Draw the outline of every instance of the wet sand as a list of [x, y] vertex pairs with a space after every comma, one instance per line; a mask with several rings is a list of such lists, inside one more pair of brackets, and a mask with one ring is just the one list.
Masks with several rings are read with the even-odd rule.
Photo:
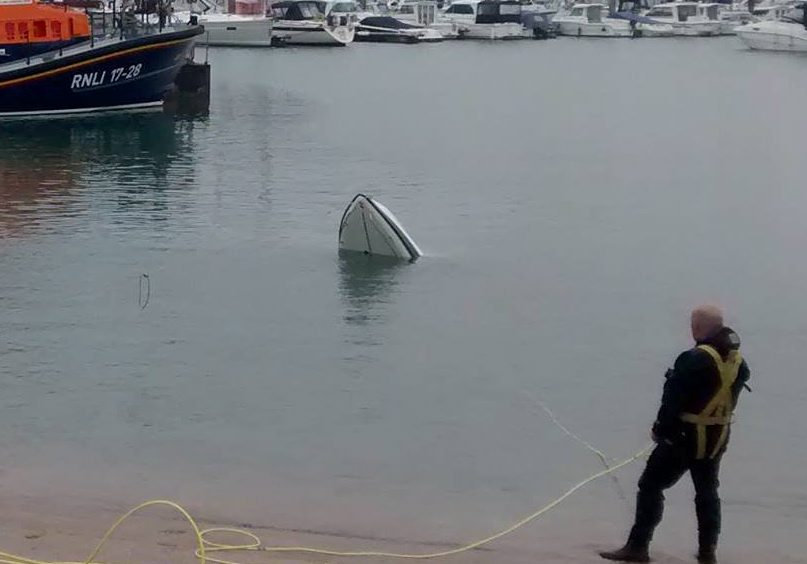
[[[0, 503], [4, 509], [4, 525], [0, 531], [0, 550], [43, 561], [82, 561], [96, 545], [111, 524], [130, 507], [113, 501], [65, 496], [58, 499], [18, 494], [3, 494]], [[602, 562], [596, 552], [612, 546], [610, 540], [619, 538], [619, 527], [609, 522], [593, 523], [584, 516], [585, 535], [578, 530], [570, 535], [568, 516], [561, 510], [560, 520], [548, 515], [544, 521], [534, 523], [506, 538], [466, 553], [430, 560], [434, 562], [485, 564], [501, 563], [592, 564]], [[121, 527], [101, 553], [99, 561], [121, 563], [194, 562], [195, 539], [192, 530], [185, 519], [168, 507], [154, 507], [134, 516]], [[380, 535], [351, 534], [345, 530], [323, 531], [281, 528], [256, 520], [241, 522], [228, 520], [213, 509], [188, 506], [189, 510], [202, 528], [235, 527], [257, 534], [267, 546], [309, 546], [340, 550], [369, 550], [425, 553], [455, 548], [450, 542], [409, 539], [392, 534]], [[236, 553], [213, 555], [244, 564], [296, 562], [361, 562], [372, 564], [404, 560], [370, 557], [352, 558], [297, 554], [276, 554], [241, 551]], [[724, 548], [721, 553], [721, 564], [756, 564], [763, 562], [794, 564], [806, 561], [765, 550]], [[653, 551], [654, 561], [663, 564], [681, 564], [695, 561], [686, 545], [668, 530]], [[223, 542], [239, 542], [238, 538], [218, 537]], [[576, 536], [586, 536], [586, 541], [574, 540]]]

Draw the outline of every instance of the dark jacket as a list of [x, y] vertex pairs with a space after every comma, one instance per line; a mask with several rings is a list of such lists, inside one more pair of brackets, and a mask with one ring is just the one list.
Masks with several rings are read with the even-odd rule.
[[[661, 404], [653, 430], [659, 442], [686, 446], [690, 452], [694, 452], [696, 447], [695, 425], [681, 421], [680, 416], [684, 413], [700, 414], [722, 385], [719, 372], [712, 357], [706, 352], [697, 348], [693, 348], [680, 354], [675, 362], [674, 368], [667, 371]], [[697, 343], [697, 345], [711, 345], [725, 360], [731, 351], [740, 348], [740, 338], [732, 329], [725, 327], [712, 338]], [[734, 403], [736, 407], [740, 392], [750, 379], [750, 372], [747, 364], [744, 359], [732, 388]], [[712, 426], [707, 429], [707, 448], [711, 449], [718, 439], [721, 430], [720, 426]]]

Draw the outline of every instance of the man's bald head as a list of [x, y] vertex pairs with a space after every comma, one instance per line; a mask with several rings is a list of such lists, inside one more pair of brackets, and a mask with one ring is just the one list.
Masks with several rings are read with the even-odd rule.
[[712, 305], [701, 305], [694, 309], [691, 314], [691, 323], [692, 335], [696, 342], [700, 342], [710, 338], [719, 332], [723, 327], [723, 312], [719, 307]]

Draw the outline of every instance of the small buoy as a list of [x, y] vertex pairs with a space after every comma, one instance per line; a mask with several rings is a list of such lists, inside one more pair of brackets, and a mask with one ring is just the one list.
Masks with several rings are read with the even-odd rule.
[[391, 211], [377, 201], [366, 195], [357, 194], [347, 207], [342, 217], [339, 232], [339, 251], [350, 251], [373, 255], [389, 256], [407, 260], [414, 260], [424, 255]]

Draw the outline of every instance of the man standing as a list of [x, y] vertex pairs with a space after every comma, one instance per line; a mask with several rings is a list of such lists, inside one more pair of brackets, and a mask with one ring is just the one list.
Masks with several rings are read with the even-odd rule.
[[734, 331], [724, 326], [721, 310], [714, 306], [699, 306], [691, 314], [691, 331], [697, 346], [679, 355], [673, 369], [668, 370], [660, 409], [651, 433], [656, 444], [639, 481], [635, 521], [625, 546], [619, 550], [599, 553], [604, 559], [627, 562], [649, 562], [649, 546], [654, 530], [662, 518], [664, 498], [663, 491], [675, 484], [686, 471], [690, 472], [696, 490], [695, 503], [699, 536], [698, 562], [702, 564], [716, 564], [716, 547], [721, 524], [721, 508], [718, 494], [720, 461], [728, 443], [731, 419], [741, 390], [746, 386], [750, 376], [749, 369], [739, 352], [740, 340]]

